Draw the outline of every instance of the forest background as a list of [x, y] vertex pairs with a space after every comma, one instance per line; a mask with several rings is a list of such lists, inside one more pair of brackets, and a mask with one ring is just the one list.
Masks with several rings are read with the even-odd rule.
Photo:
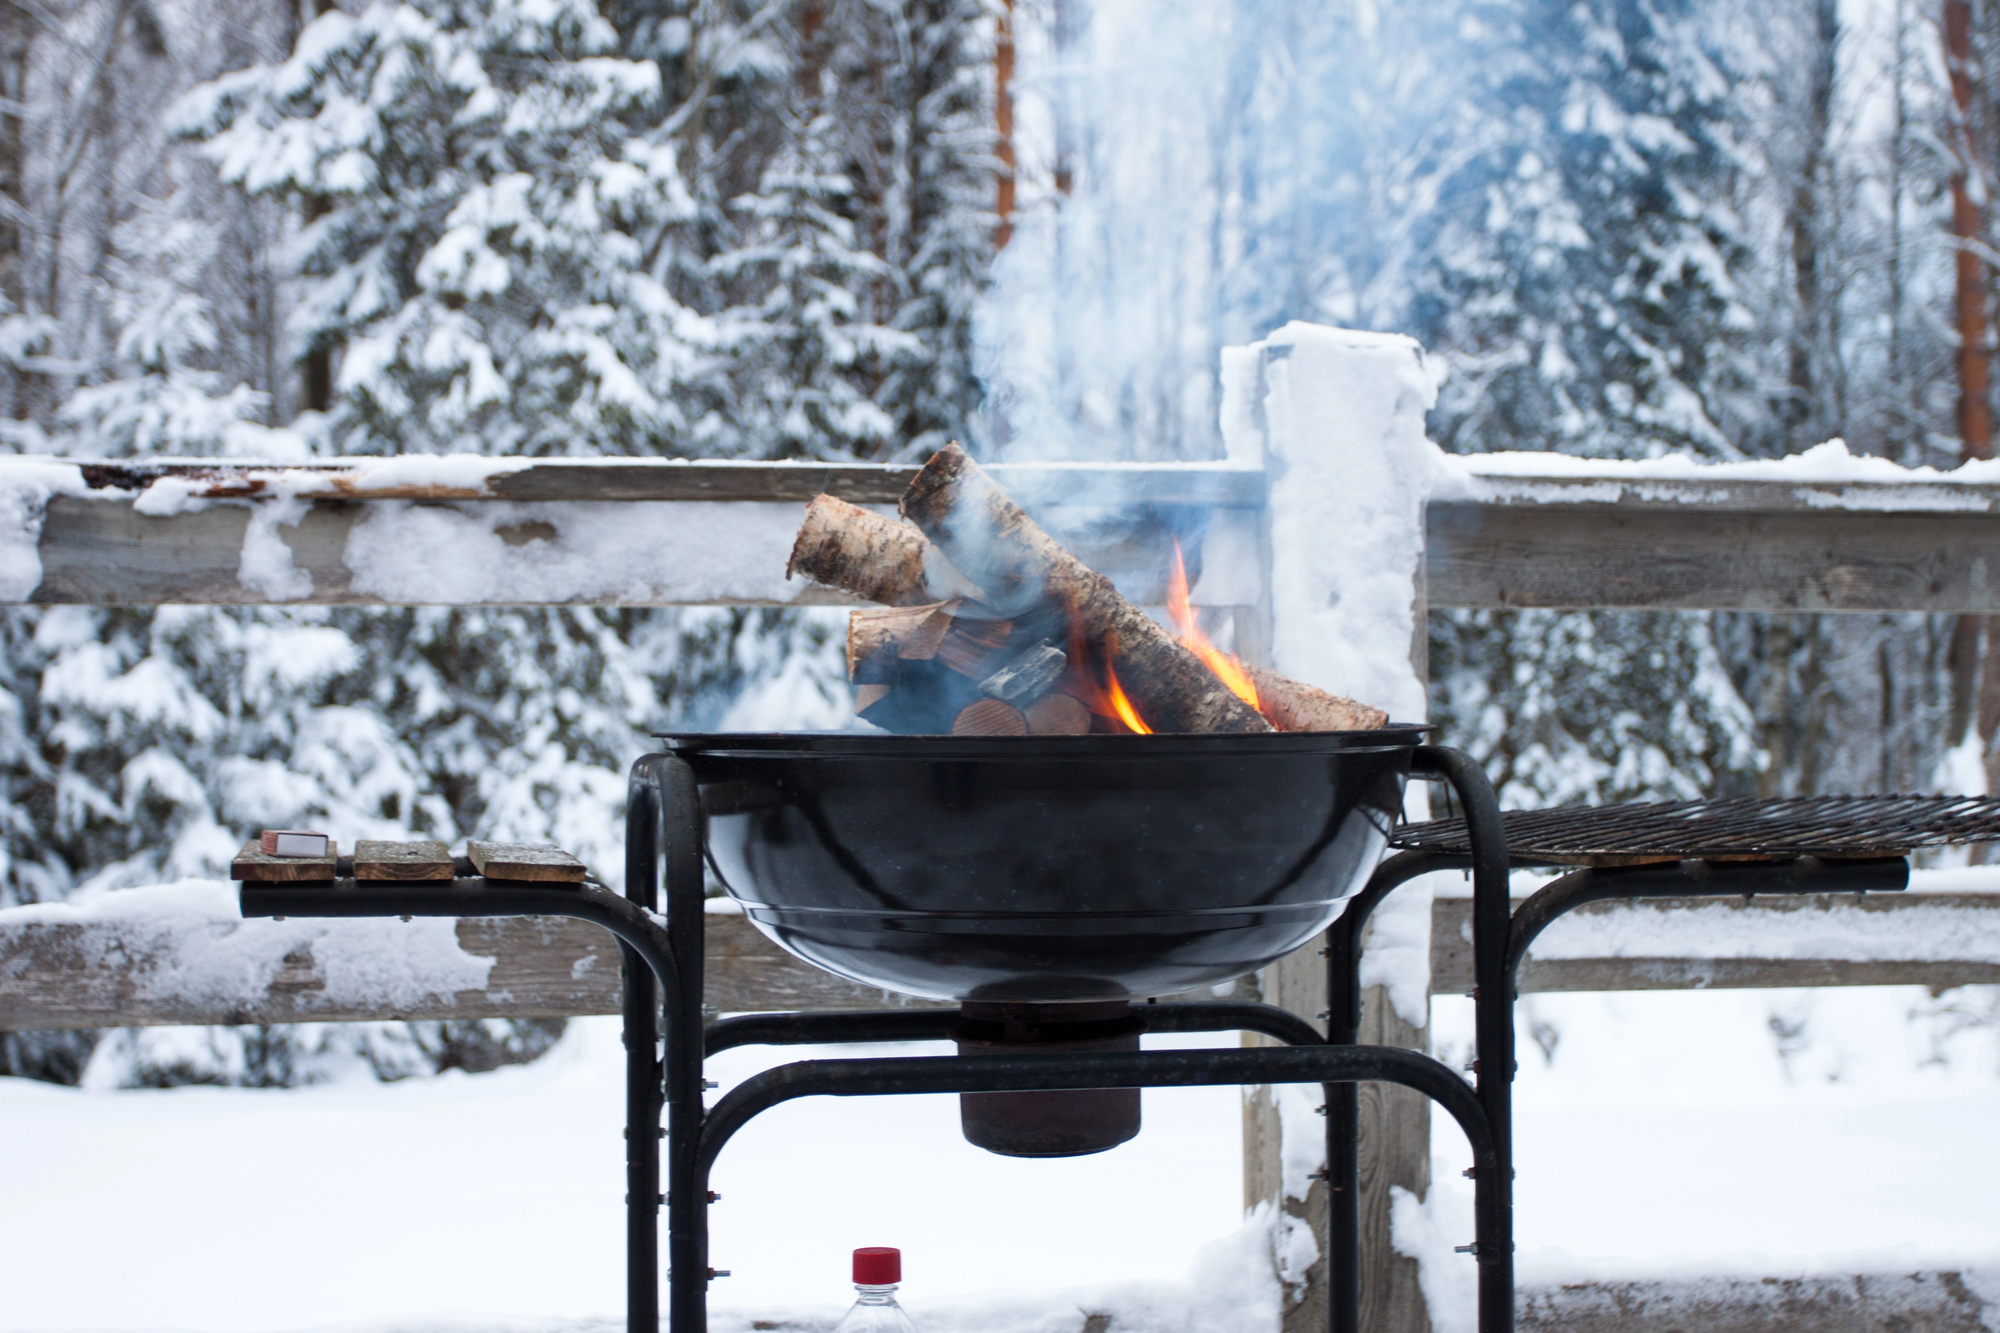
[[[407, 451], [912, 460], [957, 437], [991, 459], [1217, 457], [1218, 351], [1297, 319], [1414, 334], [1443, 369], [1431, 436], [1454, 452], [1542, 448], [1600, 457], [1785, 455], [1839, 437], [1853, 450], [1944, 469], [1986, 453], [1994, 247], [1985, 212], [2000, 142], [2000, 3], [1995, 0], [1630, 0], [963, 0], [0, 0], [0, 449], [73, 456], [220, 455], [273, 459]], [[0, 907], [221, 872], [244, 827], [332, 825], [352, 836], [550, 837], [614, 871], [623, 770], [651, 728], [845, 724], [837, 613], [765, 611], [12, 608], [0, 613]], [[2000, 671], [1985, 672], [1987, 623], [1941, 616], [1481, 612], [1432, 615], [1433, 716], [1486, 763], [1510, 806], [1704, 795], [2000, 788]], [[306, 1083], [360, 1062], [382, 1078], [534, 1058], [560, 1021], [0, 1034], [0, 1072], [74, 1083], [92, 1059], [123, 1085]]]

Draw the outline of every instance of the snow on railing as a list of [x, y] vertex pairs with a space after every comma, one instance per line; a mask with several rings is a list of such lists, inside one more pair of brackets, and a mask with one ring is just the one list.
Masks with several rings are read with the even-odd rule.
[[[861, 504], [892, 505], [915, 474], [915, 466], [638, 459], [530, 460], [459, 456], [409, 456], [296, 466], [202, 460], [89, 463], [43, 458], [0, 458], [0, 600], [97, 604], [443, 604], [770, 605], [839, 600], [784, 574], [802, 503], [824, 490]], [[1169, 537], [1210, 555], [1200, 593], [1206, 605], [1246, 605], [1255, 602], [1256, 514], [1264, 499], [1262, 471], [1223, 464], [1095, 465], [999, 465], [993, 472], [1087, 557], [1152, 601]]]

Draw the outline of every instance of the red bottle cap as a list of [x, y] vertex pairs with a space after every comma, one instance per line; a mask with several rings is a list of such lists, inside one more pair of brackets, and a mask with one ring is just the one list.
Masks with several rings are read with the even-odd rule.
[[891, 1247], [864, 1247], [853, 1250], [853, 1282], [858, 1285], [877, 1285], [898, 1284], [901, 1279], [901, 1258], [899, 1249]]

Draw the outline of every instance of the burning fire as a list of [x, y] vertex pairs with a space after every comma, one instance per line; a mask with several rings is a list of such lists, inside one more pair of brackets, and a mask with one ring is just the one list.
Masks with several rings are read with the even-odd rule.
[[[1261, 712], [1257, 691], [1239, 659], [1218, 649], [1198, 626], [1190, 598], [1181, 548], [1174, 542], [1174, 562], [1169, 584], [1167, 609], [1179, 642], [1202, 661], [1236, 696]], [[1125, 729], [1137, 734], [1154, 734], [1118, 681], [1111, 659], [1116, 655], [1115, 643], [1103, 654], [1088, 653], [1077, 633], [1077, 618], [1071, 613], [1071, 662], [1092, 662], [1101, 666], [1103, 681], [1098, 683], [1095, 670], [1086, 669], [1083, 676], [1084, 689], [1077, 692], [1094, 714], [1116, 719]]]
[[1260, 709], [1257, 692], [1239, 659], [1218, 649], [1199, 628], [1189, 601], [1189, 592], [1180, 545], [1174, 540], [1174, 563], [1168, 591], [1168, 612], [1181, 644], [1194, 654], [1236, 695], [1254, 709]]
[[1119, 683], [1114, 669], [1107, 660], [1104, 666], [1108, 684], [1103, 696], [1116, 717], [1133, 732], [1139, 734], [1153, 734], [1151, 729], [1142, 719]]

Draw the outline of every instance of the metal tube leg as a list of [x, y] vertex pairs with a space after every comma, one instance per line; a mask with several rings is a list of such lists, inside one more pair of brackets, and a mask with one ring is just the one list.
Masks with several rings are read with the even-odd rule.
[[[623, 1038], [626, 1050], [627, 1264], [627, 1333], [659, 1333], [660, 1068], [655, 1056], [659, 999], [654, 973], [634, 950], [621, 942]], [[652, 784], [636, 766], [629, 787], [626, 835], [626, 897], [641, 907], [652, 911], [657, 899], [659, 804]]]
[[1480, 1333], [1510, 1333], [1513, 1327], [1514, 1265], [1512, 1229], [1511, 1085], [1515, 1071], [1512, 987], [1507, 976], [1511, 905], [1508, 895], [1508, 857], [1497, 801], [1484, 773], [1464, 752], [1426, 745], [1417, 751], [1414, 770], [1444, 776], [1455, 789], [1465, 810], [1471, 845], [1474, 888], [1473, 939], [1475, 960], [1476, 1090], [1492, 1136], [1497, 1166], [1474, 1174]]
[[[1329, 1333], [1361, 1333], [1361, 1251], [1359, 1181], [1359, 1088], [1354, 1082], [1332, 1085], [1327, 1098], [1327, 1308]], [[1352, 1046], [1357, 1041], [1360, 1021], [1359, 948], [1359, 926], [1373, 901], [1355, 901], [1328, 931], [1328, 1043]]]
[[1328, 1326], [1331, 1333], [1360, 1333], [1360, 1249], [1358, 1084], [1344, 1083], [1328, 1087], [1327, 1105], [1328, 1217]]
[[624, 972], [623, 1035], [626, 1048], [627, 1230], [628, 1267], [627, 1280], [628, 1333], [656, 1333], [659, 1319], [658, 1258], [658, 1201], [660, 1196], [659, 1067], [655, 1058], [657, 997], [654, 979], [647, 965], [630, 946], [620, 944]]
[[650, 756], [643, 760], [657, 798], [664, 854], [667, 927], [679, 984], [665, 996], [665, 1099], [667, 1108], [669, 1333], [706, 1333], [707, 1248], [707, 1194], [698, 1162], [704, 1118], [702, 1021], [704, 914], [699, 796], [692, 769], [682, 760], [669, 756]]

